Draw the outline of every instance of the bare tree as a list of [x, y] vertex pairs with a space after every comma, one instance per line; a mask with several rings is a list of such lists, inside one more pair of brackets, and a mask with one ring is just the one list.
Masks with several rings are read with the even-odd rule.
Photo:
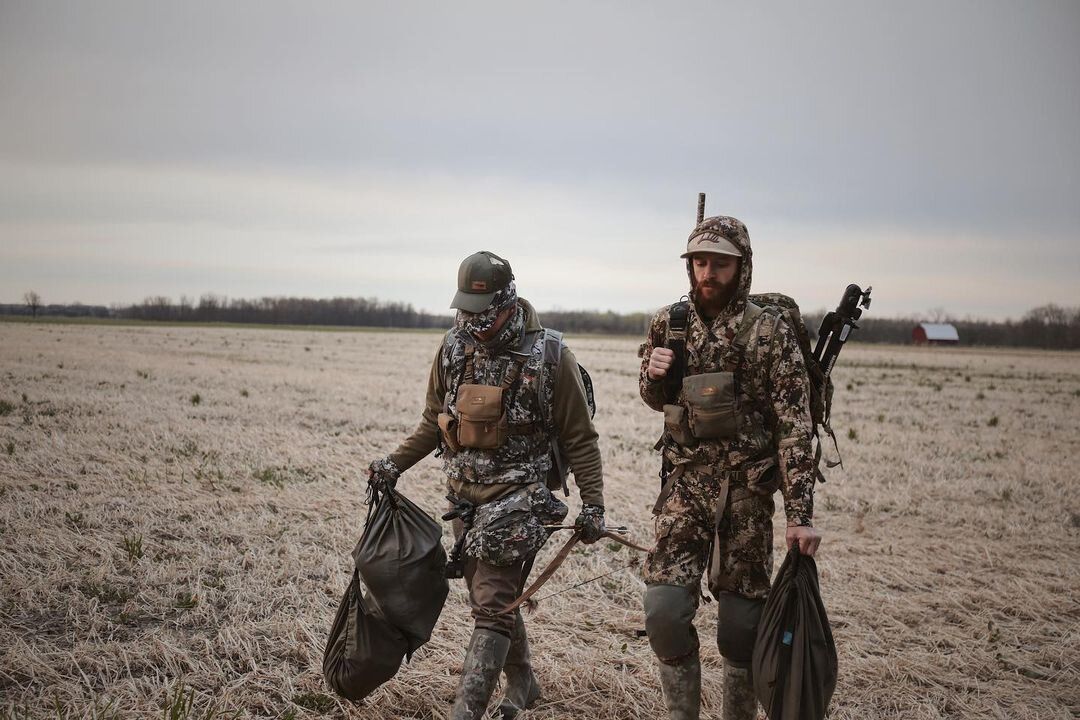
[[933, 323], [943, 323], [948, 322], [949, 318], [948, 312], [942, 306], [938, 306], [930, 309], [928, 312], [929, 321]]
[[41, 300], [40, 296], [36, 291], [28, 290], [23, 295], [24, 303], [32, 310], [32, 316], [36, 319], [37, 312], [41, 305]]

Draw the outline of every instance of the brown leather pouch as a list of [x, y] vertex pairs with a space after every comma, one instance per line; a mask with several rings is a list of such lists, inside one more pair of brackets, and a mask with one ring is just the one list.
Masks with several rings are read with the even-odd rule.
[[503, 388], [495, 386], [471, 384], [462, 384], [459, 388], [456, 403], [458, 413], [457, 440], [460, 447], [482, 449], [493, 449], [501, 446], [505, 438], [505, 425], [502, 421], [503, 415]]
[[457, 430], [457, 420], [449, 413], [443, 412], [438, 415], [438, 424], [444, 443], [449, 450], [454, 453], [460, 452], [462, 446], [458, 443]]

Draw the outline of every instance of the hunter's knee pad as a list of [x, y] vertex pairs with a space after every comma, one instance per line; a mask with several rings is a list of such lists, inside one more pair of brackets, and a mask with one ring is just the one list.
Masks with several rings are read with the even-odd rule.
[[717, 596], [718, 613], [717, 628], [717, 645], [722, 656], [734, 666], [746, 668], [750, 666], [758, 626], [765, 603], [764, 599], [749, 599], [730, 592], [720, 592]]
[[652, 650], [662, 660], [675, 660], [686, 656], [698, 649], [698, 641], [693, 622], [697, 607], [697, 589], [671, 585], [649, 585], [644, 596], [644, 603], [646, 630]]

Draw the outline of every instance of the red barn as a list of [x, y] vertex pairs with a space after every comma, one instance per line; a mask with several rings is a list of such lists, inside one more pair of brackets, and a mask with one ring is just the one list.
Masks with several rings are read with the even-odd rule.
[[954, 325], [947, 323], [921, 323], [912, 330], [912, 342], [917, 345], [957, 345], [959, 341], [958, 332]]

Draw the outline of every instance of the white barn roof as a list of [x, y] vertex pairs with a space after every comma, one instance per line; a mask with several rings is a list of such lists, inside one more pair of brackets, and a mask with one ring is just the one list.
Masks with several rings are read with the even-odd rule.
[[919, 323], [926, 335], [927, 341], [959, 341], [958, 331], [952, 324], [944, 323]]

